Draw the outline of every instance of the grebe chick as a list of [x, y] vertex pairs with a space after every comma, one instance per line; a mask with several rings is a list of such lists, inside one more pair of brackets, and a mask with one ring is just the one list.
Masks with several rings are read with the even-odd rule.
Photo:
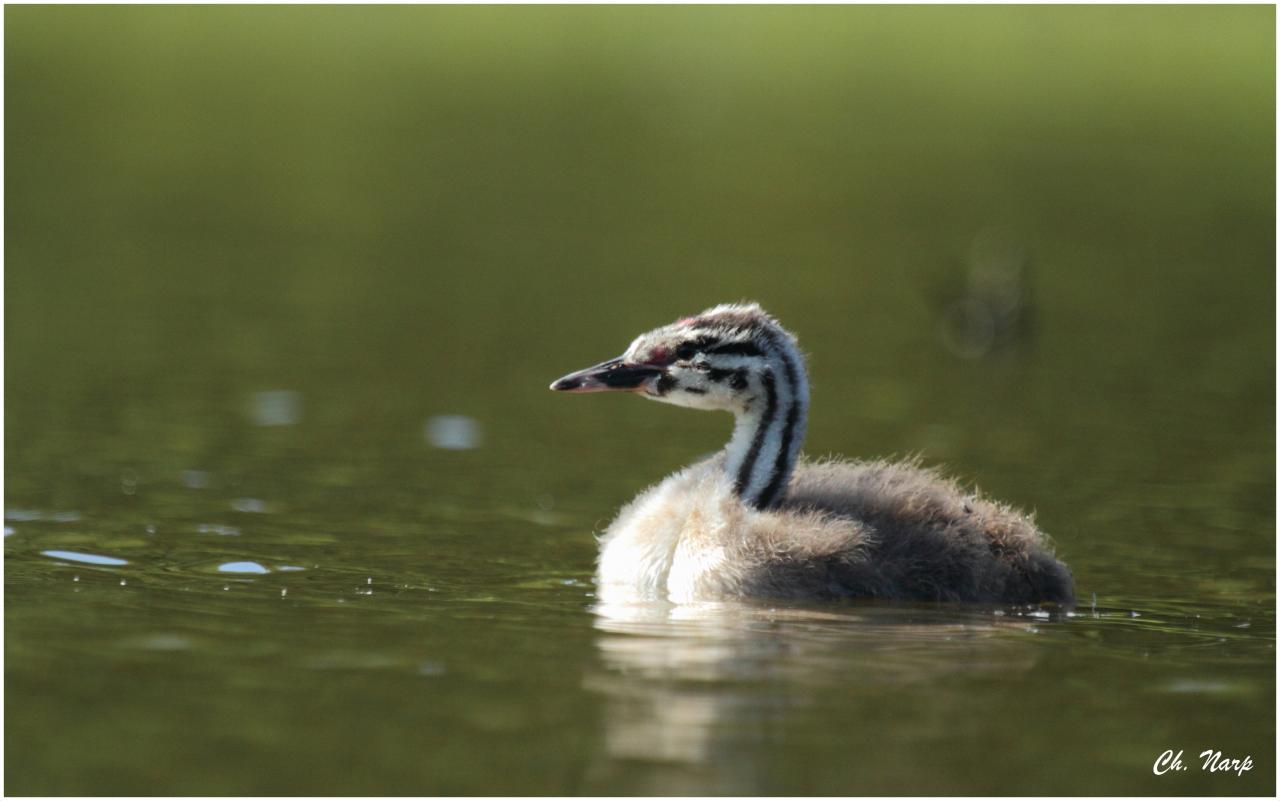
[[723, 452], [679, 471], [645, 491], [623, 509], [601, 537], [597, 577], [599, 596], [605, 601], [666, 600], [677, 603], [750, 597], [817, 598], [876, 598], [907, 601], [959, 601], [1000, 603], [1073, 602], [1073, 581], [1068, 568], [1054, 557], [1046, 538], [1026, 516], [1002, 504], [966, 493], [954, 482], [913, 462], [807, 462], [798, 457], [805, 432], [809, 394], [804, 362], [794, 337], [756, 304], [726, 304], [638, 336], [622, 356], [559, 378], [550, 389], [568, 392], [629, 391], [653, 400], [699, 409], [731, 411], [737, 418], [732, 436]]

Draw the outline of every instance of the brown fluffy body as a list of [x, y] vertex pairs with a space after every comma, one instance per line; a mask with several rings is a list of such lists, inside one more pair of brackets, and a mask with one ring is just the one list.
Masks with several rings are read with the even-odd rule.
[[741, 504], [730, 490], [720, 454], [688, 467], [642, 493], [622, 511], [602, 537], [599, 582], [605, 600], [664, 597], [677, 603], [754, 596], [800, 599], [869, 598], [903, 601], [940, 601], [1018, 604], [1046, 602], [1073, 603], [1073, 581], [1068, 568], [1054, 557], [1047, 537], [1021, 512], [962, 489], [957, 483], [913, 462], [802, 462], [791, 477], [786, 496], [773, 508], [758, 511]]

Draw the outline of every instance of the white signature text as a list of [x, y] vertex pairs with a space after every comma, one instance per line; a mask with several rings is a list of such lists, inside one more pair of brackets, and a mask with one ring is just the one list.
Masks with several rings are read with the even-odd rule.
[[[1203, 772], [1233, 772], [1239, 777], [1254, 767], [1251, 756], [1247, 755], [1242, 758], [1225, 757], [1219, 750], [1207, 749], [1198, 754], [1203, 761], [1200, 767]], [[1171, 749], [1160, 754], [1153, 766], [1153, 774], [1162, 775], [1171, 772], [1178, 772], [1188, 770], [1182, 761], [1183, 750], [1175, 752]]]

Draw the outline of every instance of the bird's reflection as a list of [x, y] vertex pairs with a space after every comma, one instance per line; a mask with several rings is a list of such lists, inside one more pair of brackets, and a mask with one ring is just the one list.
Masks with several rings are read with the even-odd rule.
[[960, 673], [1025, 671], [1034, 665], [1033, 649], [1019, 646], [1017, 635], [1033, 635], [1039, 621], [990, 610], [956, 610], [884, 606], [784, 607], [737, 602], [680, 605], [657, 603], [599, 603], [595, 608], [596, 642], [603, 666], [586, 677], [586, 688], [605, 697], [604, 745], [607, 757], [592, 768], [587, 783], [616, 792], [651, 794], [759, 794], [778, 784], [769, 777], [771, 744], [782, 741], [816, 705], [832, 702], [856, 704], [860, 694], [904, 687]]

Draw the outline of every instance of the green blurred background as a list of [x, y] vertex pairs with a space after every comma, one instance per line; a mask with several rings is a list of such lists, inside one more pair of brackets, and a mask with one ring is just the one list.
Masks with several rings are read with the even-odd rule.
[[[5, 8], [6, 788], [13, 793], [1274, 792], [1275, 24], [1274, 7], [20, 7]], [[729, 649], [720, 672], [650, 636], [666, 672], [630, 674], [590, 609], [593, 532], [636, 490], [723, 441], [728, 420], [617, 398], [563, 398], [544, 389], [556, 375], [618, 353], [635, 333], [724, 300], [757, 299], [797, 333], [810, 356], [814, 405], [807, 451], [868, 457], [915, 452], [1014, 504], [1035, 510], [1077, 576], [1079, 595], [1117, 613], [1008, 632], [962, 615], [983, 643], [957, 654], [926, 616], [823, 629], [821, 660], [786, 647], [816, 636], [811, 628], [720, 626], [704, 635]], [[617, 745], [646, 687], [659, 708], [691, 703], [706, 714], [638, 731], [643, 742], [703, 731], [684, 761]], [[1152, 776], [1150, 762], [1167, 747], [1198, 753], [1201, 744], [1253, 753], [1253, 774]], [[55, 549], [126, 558], [128, 567], [78, 567], [46, 556]], [[916, 662], [1002, 665], [994, 674], [917, 674]], [[423, 431], [440, 414], [465, 418], [456, 450]], [[273, 572], [228, 582], [219, 565], [254, 559]], [[661, 695], [686, 680], [703, 681], [693, 703]], [[1002, 754], [1002, 771], [979, 771], [980, 742]]]

